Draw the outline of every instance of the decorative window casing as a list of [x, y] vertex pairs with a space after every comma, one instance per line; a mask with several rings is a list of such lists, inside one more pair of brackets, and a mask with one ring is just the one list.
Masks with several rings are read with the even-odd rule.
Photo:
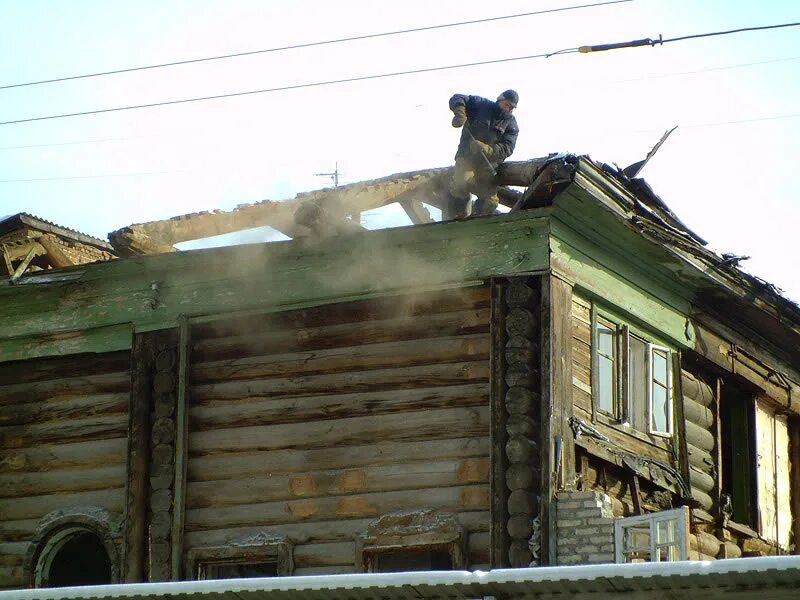
[[100, 507], [84, 507], [71, 507], [49, 513], [39, 523], [30, 542], [23, 566], [25, 577], [30, 587], [41, 588], [57, 586], [120, 583], [121, 545], [121, 518]]
[[658, 344], [642, 335], [632, 332], [629, 325], [611, 320], [597, 314], [594, 306], [592, 312], [592, 389], [594, 412], [614, 422], [626, 425], [635, 430], [658, 436], [670, 437], [674, 430], [674, 385], [675, 355], [670, 348]]
[[686, 506], [681, 508], [621, 519], [615, 521], [615, 559], [617, 563], [662, 562], [689, 560], [689, 510]]
[[390, 572], [424, 570], [446, 570], [466, 568], [466, 538], [463, 530], [454, 515], [430, 510], [404, 511], [385, 515], [370, 524], [366, 532], [356, 540], [356, 563], [365, 572]]
[[233, 541], [226, 545], [220, 546], [196, 547], [189, 550], [187, 556], [186, 572], [188, 577], [198, 580], [282, 576], [292, 575], [294, 569], [293, 558], [293, 546], [284, 538], [260, 535]]

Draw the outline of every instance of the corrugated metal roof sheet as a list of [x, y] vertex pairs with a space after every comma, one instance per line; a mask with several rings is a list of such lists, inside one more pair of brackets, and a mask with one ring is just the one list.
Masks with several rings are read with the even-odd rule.
[[26, 225], [30, 227], [65, 237], [71, 238], [77, 241], [98, 247], [108, 251], [114, 251], [108, 241], [94, 237], [70, 228], [59, 225], [31, 214], [23, 212], [0, 218], [0, 233], [22, 225]]
[[493, 597], [498, 600], [516, 598], [597, 598], [600, 593], [602, 598], [671, 598], [684, 600], [702, 595], [703, 600], [745, 598], [764, 600], [800, 597], [800, 555], [698, 562], [651, 563], [620, 565], [596, 565], [495, 570], [488, 572], [444, 571], [434, 572], [337, 575], [134, 584], [10, 591], [0, 591], [0, 600], [90, 600], [127, 598], [145, 600], [314, 600], [398, 600], [423, 598], [449, 600]]

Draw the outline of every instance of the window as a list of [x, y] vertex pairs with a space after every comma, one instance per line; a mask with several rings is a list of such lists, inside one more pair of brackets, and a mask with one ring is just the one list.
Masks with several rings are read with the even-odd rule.
[[677, 509], [616, 520], [615, 528], [616, 563], [661, 562], [687, 560], [689, 555], [688, 536], [689, 510], [685, 507]]
[[63, 537], [61, 542], [54, 546], [48, 556], [44, 557], [42, 577], [39, 583], [43, 587], [58, 587], [95, 585], [108, 584], [112, 582], [111, 568], [111, 561], [104, 545], [100, 538], [92, 532], [77, 530], [68, 535]]
[[384, 515], [369, 524], [364, 534], [356, 538], [356, 562], [365, 572], [395, 572], [463, 569], [466, 565], [466, 536], [455, 514], [423, 509], [411, 511], [400, 511]]
[[229, 546], [199, 547], [190, 549], [187, 555], [187, 572], [195, 580], [284, 576], [293, 574], [292, 546], [283, 538], [275, 538], [259, 535], [254, 538], [234, 541]]
[[597, 363], [598, 382], [597, 389], [597, 406], [598, 410], [613, 417], [618, 417], [617, 384], [618, 377], [617, 370], [618, 359], [617, 354], [618, 339], [616, 327], [612, 324], [598, 319], [596, 331]]
[[593, 393], [596, 412], [607, 416], [616, 421], [626, 423], [636, 430], [657, 435], [670, 436], [673, 430], [673, 352], [668, 348], [657, 345], [631, 332], [627, 325], [615, 323], [595, 314], [593, 318]]
[[792, 520], [791, 505], [788, 420], [786, 416], [776, 413], [773, 407], [763, 402], [756, 402], [756, 462], [758, 485], [757, 491], [759, 522], [759, 532], [763, 538], [785, 550], [789, 549]]
[[366, 549], [364, 553], [364, 558], [368, 572], [396, 572], [419, 571], [453, 570], [453, 563], [449, 548], [442, 547], [437, 549], [429, 548], [409, 548], [396, 550], [378, 551]]

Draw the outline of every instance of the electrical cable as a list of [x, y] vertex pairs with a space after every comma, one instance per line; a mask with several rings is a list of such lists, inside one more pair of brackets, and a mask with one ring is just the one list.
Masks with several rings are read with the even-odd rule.
[[400, 30], [297, 44], [258, 50], [248, 51], [216, 56], [184, 60], [144, 66], [127, 68], [81, 75], [69, 76], [44, 80], [5, 85], [0, 86], [0, 90], [95, 77], [203, 62], [290, 50], [377, 38], [410, 33], [427, 31], [510, 19], [573, 10], [630, 2], [634, 0], [610, 0], [601, 2], [500, 16]]
[[129, 173], [94, 175], [73, 176], [42, 178], [19, 179], [5, 180], [0, 180], [0, 184], [5, 183], [34, 182], [47, 181], [75, 180], [80, 179], [98, 179], [116, 177], [133, 177], [157, 175], [161, 175], [175, 173], [172, 171], [164, 171], [160, 172], [151, 172]]
[[0, 126], [46, 120], [147, 108], [251, 95], [353, 82], [407, 75], [425, 73], [492, 64], [540, 58], [547, 58], [556, 54], [578, 52], [582, 53], [664, 43], [702, 37], [785, 27], [798, 26], [800, 22], [741, 29], [688, 36], [678, 38], [653, 40], [649, 38], [627, 42], [581, 47], [561, 50], [557, 52], [482, 61], [437, 67], [433, 67], [325, 81], [232, 93], [136, 105], [37, 117], [0, 122]]
[[661, 35], [656, 39], [646, 38], [632, 41], [579, 47], [566, 49], [552, 54], [556, 54], [570, 52], [588, 53], [634, 47], [662, 45], [668, 43], [679, 41], [745, 32], [767, 30], [790, 27], [800, 26], [800, 22], [794, 22], [775, 25], [742, 28], [731, 30], [689, 35], [666, 39], [663, 39]]
[[99, 143], [104, 143], [120, 141], [126, 141], [134, 139], [143, 139], [151, 136], [128, 136], [130, 137], [110, 138], [87, 140], [83, 140], [63, 142], [53, 143], [36, 144], [15, 146], [0, 147], [0, 151], [46, 147], [50, 147]]
[[340, 79], [263, 89], [201, 97], [164, 101], [160, 102], [102, 109], [37, 117], [0, 122], [0, 126], [14, 124], [71, 117], [164, 106], [209, 100], [213, 100], [290, 90], [331, 85], [414, 74], [434, 72], [452, 69], [540, 58], [545, 58], [546, 54], [532, 55], [466, 63], [462, 64], [418, 69]]

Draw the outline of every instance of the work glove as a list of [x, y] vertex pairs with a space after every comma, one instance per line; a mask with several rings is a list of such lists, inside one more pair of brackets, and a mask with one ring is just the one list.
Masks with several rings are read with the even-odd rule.
[[473, 155], [478, 157], [481, 153], [490, 159], [494, 152], [494, 148], [490, 145], [473, 139], [470, 143], [470, 150]]
[[457, 106], [452, 110], [454, 114], [452, 121], [452, 126], [457, 128], [463, 126], [467, 119], [465, 106], [461, 105], [462, 106]]

